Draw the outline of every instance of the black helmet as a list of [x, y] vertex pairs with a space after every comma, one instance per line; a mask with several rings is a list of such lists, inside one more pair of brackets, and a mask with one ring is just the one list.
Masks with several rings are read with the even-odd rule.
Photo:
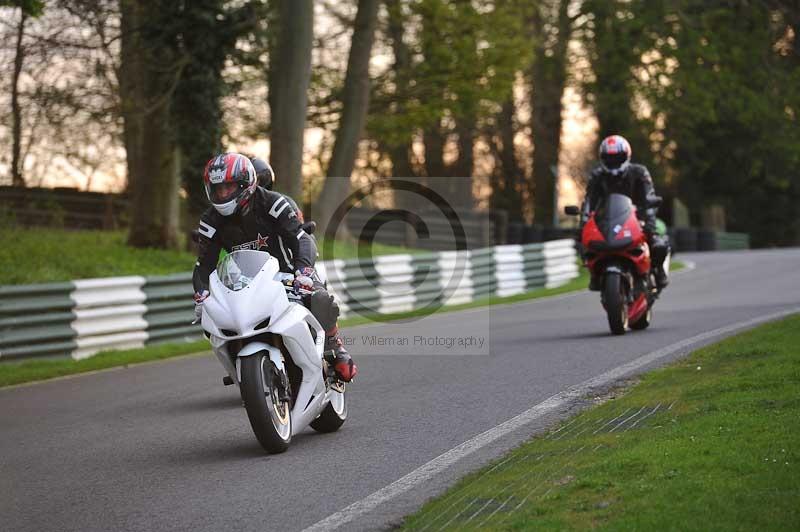
[[255, 169], [258, 185], [271, 191], [273, 188], [275, 179], [273, 170], [269, 164], [263, 159], [254, 156], [251, 161]]
[[617, 135], [611, 135], [603, 140], [599, 148], [599, 158], [604, 169], [611, 174], [615, 176], [624, 173], [628, 166], [631, 158], [632, 152], [630, 145], [624, 137]]

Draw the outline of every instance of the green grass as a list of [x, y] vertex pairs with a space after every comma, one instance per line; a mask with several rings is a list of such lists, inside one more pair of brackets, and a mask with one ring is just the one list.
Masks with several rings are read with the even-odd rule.
[[101, 352], [92, 357], [77, 361], [70, 359], [52, 359], [34, 360], [0, 364], [0, 387], [82, 373], [115, 367], [147, 362], [210, 350], [208, 341], [204, 340], [187, 343], [177, 343], [149, 346], [145, 348], [137, 349]]
[[134, 275], [154, 275], [188, 271], [193, 267], [195, 257], [187, 252], [132, 248], [125, 245], [125, 233], [121, 231], [72, 231], [44, 228], [26, 229], [13, 227], [0, 230], [0, 268], [3, 272], [2, 284], [18, 284], [39, 283], [88, 278]]
[[[800, 314], [709, 346], [666, 368], [644, 375], [640, 382], [613, 399], [572, 418], [547, 435], [533, 439], [490, 466], [467, 477], [405, 521], [403, 530], [430, 529], [471, 530], [552, 530], [800, 530], [800, 318]], [[615, 432], [608, 431], [619, 422], [607, 423], [619, 415], [620, 421], [637, 412], [642, 412]], [[630, 430], [624, 429], [657, 406], [655, 413]]]
[[[125, 231], [104, 231], [96, 230], [74, 231], [45, 228], [27, 228], [5, 227], [0, 230], [0, 269], [3, 273], [1, 284], [9, 285], [63, 281], [90, 278], [132, 275], [157, 275], [190, 271], [197, 257], [191, 252], [133, 248], [125, 245], [126, 235]], [[335, 257], [345, 259], [371, 253], [375, 256], [394, 253], [423, 252], [419, 250], [410, 251], [405, 248], [380, 244], [369, 246], [343, 242], [336, 242], [333, 248]], [[320, 244], [320, 253], [324, 250]]]

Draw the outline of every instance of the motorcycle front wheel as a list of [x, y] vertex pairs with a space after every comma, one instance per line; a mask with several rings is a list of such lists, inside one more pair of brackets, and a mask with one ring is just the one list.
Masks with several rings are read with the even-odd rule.
[[252, 428], [259, 442], [266, 451], [273, 454], [286, 451], [291, 440], [292, 429], [290, 403], [280, 399], [280, 374], [266, 352], [260, 352], [253, 355], [241, 358], [241, 393]]
[[624, 284], [621, 274], [613, 272], [606, 275], [603, 293], [603, 298], [604, 306], [606, 310], [610, 329], [613, 334], [618, 335], [625, 334], [628, 324], [628, 307]]
[[346, 390], [344, 384], [340, 384], [342, 391], [334, 391], [331, 395], [331, 401], [314, 421], [310, 423], [311, 427], [318, 432], [325, 433], [335, 432], [342, 426], [346, 419], [348, 414]]

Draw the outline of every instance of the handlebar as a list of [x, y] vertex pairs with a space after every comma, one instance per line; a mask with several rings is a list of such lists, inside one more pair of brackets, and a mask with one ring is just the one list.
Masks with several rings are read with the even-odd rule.
[[286, 285], [284, 287], [288, 295], [293, 295], [301, 297], [307, 295], [313, 294], [313, 291], [304, 289], [296, 289], [292, 286]]
[[295, 276], [292, 273], [280, 272], [275, 277], [275, 279], [281, 282], [284, 286], [286, 292], [290, 299], [299, 299], [304, 296], [313, 294], [313, 291], [304, 289], [295, 289], [293, 284]]

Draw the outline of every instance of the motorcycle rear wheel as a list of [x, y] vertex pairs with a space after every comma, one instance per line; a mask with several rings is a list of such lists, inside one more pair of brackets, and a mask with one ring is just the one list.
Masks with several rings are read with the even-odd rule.
[[621, 335], [625, 334], [628, 324], [628, 307], [624, 284], [622, 277], [619, 273], [614, 272], [606, 275], [603, 292], [603, 299], [608, 319], [609, 327], [612, 333], [616, 335]]
[[280, 401], [278, 392], [279, 380], [275, 366], [265, 352], [260, 352], [253, 355], [241, 358], [241, 393], [252, 428], [261, 446], [268, 452], [272, 454], [281, 453], [287, 450], [292, 437], [292, 423], [289, 403]]

